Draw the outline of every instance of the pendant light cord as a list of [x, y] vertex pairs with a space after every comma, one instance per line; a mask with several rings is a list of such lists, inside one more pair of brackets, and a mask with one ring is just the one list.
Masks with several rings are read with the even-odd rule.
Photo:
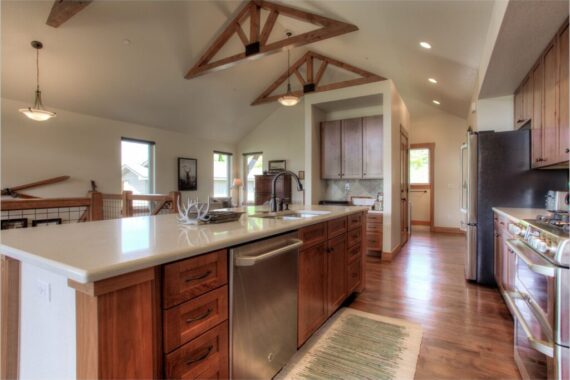
[[39, 91], [39, 49], [36, 49], [36, 59], [37, 77], [37, 91]]

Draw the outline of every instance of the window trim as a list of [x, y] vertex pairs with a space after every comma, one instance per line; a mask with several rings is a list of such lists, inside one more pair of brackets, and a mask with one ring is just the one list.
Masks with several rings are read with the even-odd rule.
[[[218, 154], [219, 155], [224, 155], [228, 157], [227, 168], [228, 179], [227, 194], [225, 197], [231, 198], [231, 193], [233, 178], [233, 153], [218, 151], [214, 150], [212, 156], [214, 164], [215, 160], [214, 155]], [[212, 176], [212, 187], [213, 185], [212, 192], [214, 193], [214, 197], [220, 197], [215, 195], [215, 179], [213, 174]], [[214, 169], [214, 165], [212, 165], [212, 170]]]
[[[148, 146], [149, 154], [149, 194], [155, 194], [156, 188], [155, 180], [156, 160], [155, 156], [156, 154], [156, 144], [154, 141], [132, 138], [121, 136], [121, 155], [122, 153], [122, 142], [129, 142], [134, 143], [145, 144]], [[122, 173], [121, 176], [121, 193], [123, 190], [123, 184]], [[122, 165], [122, 158], [121, 160], [121, 167]]]
[[262, 151], [258, 151], [256, 152], [252, 152], [244, 153], [242, 154], [243, 160], [243, 170], [242, 181], [244, 185], [243, 186], [243, 198], [242, 203], [245, 205], [251, 205], [255, 204], [255, 197], [252, 202], [248, 202], [247, 179], [247, 156], [260, 155], [263, 163], [263, 153]]

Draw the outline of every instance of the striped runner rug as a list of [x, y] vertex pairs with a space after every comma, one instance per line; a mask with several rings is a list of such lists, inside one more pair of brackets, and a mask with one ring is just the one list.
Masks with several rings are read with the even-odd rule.
[[422, 329], [420, 325], [399, 319], [385, 317], [348, 308], [343, 308], [315, 333], [293, 357], [286, 366], [275, 378], [279, 380], [288, 379], [304, 379], [325, 380], [340, 379], [413, 380], [422, 337]]

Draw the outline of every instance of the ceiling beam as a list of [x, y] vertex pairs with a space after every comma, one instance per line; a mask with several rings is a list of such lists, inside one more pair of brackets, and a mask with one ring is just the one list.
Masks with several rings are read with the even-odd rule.
[[55, 28], [57, 28], [67, 21], [72, 17], [82, 10], [92, 2], [92, 0], [56, 0], [53, 5], [47, 20], [46, 24]]
[[[268, 88], [251, 103], [251, 105], [257, 105], [276, 101], [286, 93], [273, 94], [273, 92], [283, 84], [291, 75], [295, 75], [305, 89], [293, 91], [293, 95], [302, 96], [305, 90], [308, 93], [328, 91], [358, 85], [385, 80], [386, 78], [380, 76], [338, 60], [320, 54], [315, 52], [309, 51], [300, 58], [292, 65], [290, 69], [281, 74]], [[328, 67], [334, 66], [357, 75], [359, 77], [342, 81], [320, 85], [320, 82]], [[306, 81], [301, 75], [297, 69], [303, 65], [307, 65], [307, 76]], [[317, 74], [313, 77], [315, 61], [320, 61], [320, 65]]]
[[[214, 42], [209, 46], [186, 75], [185, 79], [191, 79], [204, 74], [228, 68], [248, 58], [256, 58], [281, 51], [285, 48], [305, 45], [358, 30], [355, 25], [336, 20], [283, 5], [261, 0], [252, 0], [243, 4], [232, 21], [225, 29], [221, 30]], [[277, 19], [282, 16], [289, 17], [311, 24], [319, 26], [321, 28], [289, 37], [283, 36], [283, 38], [271, 43], [267, 43]], [[243, 42], [243, 37], [235, 27], [243, 20], [250, 16], [250, 29], [249, 44], [245, 46], [245, 51], [231, 56], [212, 61], [213, 58], [236, 32]], [[270, 12], [263, 26], [261, 26], [260, 13], [262, 9]]]

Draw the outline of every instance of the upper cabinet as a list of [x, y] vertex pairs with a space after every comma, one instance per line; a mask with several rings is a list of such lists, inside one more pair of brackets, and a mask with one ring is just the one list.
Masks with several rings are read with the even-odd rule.
[[548, 167], [567, 167], [570, 155], [569, 130], [569, 89], [568, 85], [569, 61], [568, 19], [548, 45], [532, 69], [516, 91], [514, 98], [514, 107], [515, 127], [520, 127], [523, 120], [531, 119], [532, 133], [531, 154], [533, 168]]
[[383, 135], [382, 116], [368, 117], [334, 121], [321, 122], [321, 179], [378, 179], [383, 178]]

